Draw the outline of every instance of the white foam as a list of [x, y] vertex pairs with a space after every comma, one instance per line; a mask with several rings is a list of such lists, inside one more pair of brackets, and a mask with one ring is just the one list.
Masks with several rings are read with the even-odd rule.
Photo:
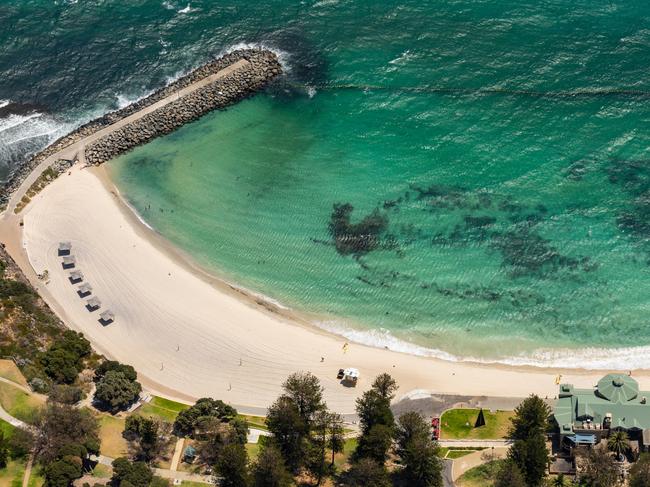
[[[47, 114], [36, 112], [25, 114], [12, 114], [0, 119], [0, 159], [3, 163], [10, 165], [23, 159], [25, 154], [30, 154], [38, 151], [72, 129], [73, 125], [58, 120]], [[10, 101], [2, 100], [0, 107], [9, 105]]]
[[316, 2], [313, 6], [315, 8], [328, 6], [335, 5], [339, 3], [339, 0], [321, 0]]
[[11, 102], [8, 100], [0, 100], [0, 108], [2, 108], [8, 105]]
[[584, 348], [540, 348], [531, 352], [513, 356], [492, 359], [470, 356], [458, 356], [439, 349], [428, 348], [402, 340], [392, 335], [390, 331], [385, 329], [371, 330], [358, 330], [347, 327], [335, 322], [320, 322], [316, 325], [328, 331], [334, 333], [354, 342], [378, 348], [384, 348], [394, 351], [418, 356], [431, 357], [454, 362], [470, 362], [488, 364], [497, 364], [517, 366], [532, 366], [546, 368], [605, 370], [630, 370], [650, 368], [650, 346], [611, 348], [588, 347]]
[[317, 89], [311, 86], [308, 86], [306, 87], [307, 93], [310, 99], [314, 97], [317, 93]]
[[189, 2], [186, 7], [182, 9], [178, 10], [178, 13], [184, 14], [189, 13], [195, 10], [191, 8], [191, 4]]
[[284, 73], [287, 73], [291, 71], [290, 59], [291, 55], [287, 52], [265, 43], [258, 43], [260, 42], [252, 43], [241, 42], [230, 46], [221, 51], [219, 57], [237, 50], [252, 49], [264, 49], [273, 52], [277, 57], [282, 67]]

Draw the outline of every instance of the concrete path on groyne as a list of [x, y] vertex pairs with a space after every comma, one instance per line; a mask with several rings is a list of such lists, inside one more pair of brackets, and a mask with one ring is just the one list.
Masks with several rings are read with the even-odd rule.
[[[130, 125], [135, 123], [159, 110], [167, 107], [185, 98], [191, 99], [191, 96], [212, 85], [236, 74], [244, 74], [248, 71], [255, 72], [259, 67], [254, 64], [255, 55], [252, 62], [242, 55], [239, 59], [217, 72], [195, 81], [150, 104], [142, 107], [137, 111], [76, 140], [70, 144], [51, 154], [34, 167], [16, 188], [8, 199], [2, 220], [6, 223], [16, 224], [17, 217], [13, 214], [16, 206], [43, 171], [59, 160], [76, 160], [81, 163], [86, 163], [86, 157], [87, 149], [103, 141], [109, 141], [108, 137]], [[241, 99], [243, 94], [252, 94], [266, 83], [257, 83], [252, 86], [243, 86], [235, 96], [221, 100], [208, 109], [196, 114], [192, 119], [196, 119], [208, 111], [225, 107]], [[160, 131], [137, 143], [132, 143], [128, 146], [121, 147], [113, 157], [153, 138], [170, 132], [172, 130]], [[281, 69], [274, 54], [270, 54], [277, 64], [276, 68], [267, 71], [265, 82], [269, 81], [280, 73]], [[260, 64], [268, 60], [260, 56]], [[173, 129], [180, 128], [181, 123], [176, 125]], [[58, 141], [49, 147], [57, 145]], [[93, 160], [97, 163], [104, 161]], [[142, 103], [137, 101], [135, 105]]]

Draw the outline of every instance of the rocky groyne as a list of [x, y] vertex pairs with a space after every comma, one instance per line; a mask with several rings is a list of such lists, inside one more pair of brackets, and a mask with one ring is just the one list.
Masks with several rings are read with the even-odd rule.
[[79, 127], [75, 130], [52, 143], [46, 148], [33, 156], [14, 173], [2, 189], [0, 196], [0, 210], [5, 208], [10, 196], [39, 164], [51, 156], [93, 134], [162, 100], [187, 87], [221, 71], [239, 61], [246, 60], [247, 64], [228, 76], [202, 87], [179, 99], [160, 108], [100, 139], [85, 149], [87, 162], [98, 164], [110, 159], [121, 153], [156, 137], [170, 132], [212, 110], [224, 108], [257, 92], [283, 71], [276, 55], [272, 51], [257, 49], [243, 49], [234, 51], [209, 62], [194, 70], [148, 96], [122, 109], [108, 113]]

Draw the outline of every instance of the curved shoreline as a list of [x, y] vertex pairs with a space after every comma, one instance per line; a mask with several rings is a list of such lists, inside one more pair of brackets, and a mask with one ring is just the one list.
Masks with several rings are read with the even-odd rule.
[[[236, 404], [265, 409], [275, 398], [286, 375], [297, 370], [311, 370], [322, 380], [330, 406], [341, 413], [352, 413], [355, 398], [368, 386], [373, 376], [387, 370], [397, 378], [403, 395], [415, 389], [438, 393], [484, 395], [555, 395], [557, 387], [554, 380], [559, 373], [576, 384], [590, 386], [602, 373], [585, 369], [549, 368], [443, 360], [357, 344], [342, 348], [345, 339], [316, 326], [292, 310], [282, 310], [257, 297], [210, 274], [138, 219], [137, 214], [128, 208], [98, 169], [84, 170], [77, 163], [67, 176], [62, 176], [45, 188], [24, 210], [24, 222], [9, 209], [1, 216], [0, 227], [7, 249], [42, 296], [68, 326], [84, 332], [101, 353], [134, 365], [149, 388], [165, 396], [189, 401], [208, 394]], [[69, 239], [98, 296], [117, 311], [117, 322], [102, 329], [93, 315], [87, 312], [60, 267], [55, 244]], [[84, 156], [86, 145], [103, 137], [100, 130], [57, 151], [50, 145], [38, 167], [49, 163], [52, 156]], [[363, 377], [357, 389], [345, 389], [333, 378], [340, 367], [353, 366], [360, 368]], [[39, 173], [37, 169], [28, 175], [10, 201], [15, 203]], [[49, 284], [39, 281], [36, 275], [46, 269], [52, 270]], [[650, 373], [644, 369], [638, 374], [641, 384], [650, 383]], [[175, 340], [185, 339], [182, 353], [173, 353]], [[120, 121], [129, 124], [128, 115]]]
[[460, 356], [441, 349], [431, 348], [399, 337], [386, 330], [385, 336], [378, 342], [373, 335], [383, 331], [371, 328], [348, 326], [344, 323], [335, 325], [324, 324], [324, 320], [330, 322], [331, 316], [322, 316], [285, 305], [281, 301], [240, 285], [219, 274], [218, 269], [209, 269], [202, 265], [191, 255], [171, 242], [162, 234], [148, 223], [141, 214], [126, 199], [103, 167], [101, 172], [95, 172], [107, 190], [116, 195], [126, 217], [137, 227], [141, 227], [145, 235], [154, 240], [159, 248], [169, 254], [171, 258], [177, 259], [207, 282], [222, 290], [239, 296], [251, 305], [257, 306], [314, 330], [334, 335], [345, 340], [376, 349], [387, 349], [395, 352], [450, 362], [492, 366], [515, 367], [529, 367], [539, 369], [596, 371], [617, 369], [622, 370], [650, 371], [650, 363], [638, 364], [632, 357], [637, 357], [641, 360], [650, 353], [650, 345], [642, 346], [626, 346], [607, 348], [596, 346], [569, 348], [538, 347], [531, 352], [494, 358], [485, 358], [470, 355]]
[[[563, 378], [581, 386], [590, 386], [603, 374], [599, 371], [480, 364], [423, 357], [352, 343], [344, 350], [345, 340], [314, 326], [296, 314], [273, 309], [192, 265], [178, 249], [138, 221], [137, 216], [122, 203], [117, 193], [101, 173], [103, 168], [83, 169], [77, 164], [68, 176], [63, 176], [49, 186], [26, 208], [24, 232], [25, 252], [21, 252], [30, 275], [49, 268], [51, 283], [34, 282], [42, 295], [67, 325], [84, 332], [99, 351], [113, 358], [133, 364], [149, 388], [168, 397], [189, 401], [205, 395], [219, 397], [233, 404], [260, 412], [276, 398], [285, 377], [296, 370], [310, 370], [320, 378], [325, 388], [325, 397], [332, 408], [342, 413], [352, 413], [355, 400], [377, 374], [386, 371], [394, 375], [401, 386], [400, 396], [415, 390], [452, 394], [525, 397], [532, 392], [552, 398], [557, 392], [556, 375], [563, 374]], [[102, 328], [86, 309], [61, 270], [55, 247], [64, 237], [72, 241], [79, 264], [98, 297], [117, 314], [115, 323]], [[335, 379], [336, 371], [342, 366], [355, 366], [361, 370], [362, 378], [357, 389], [344, 388]], [[650, 383], [650, 372], [641, 371], [634, 374], [641, 384]], [[77, 222], [89, 219], [89, 214], [102, 217], [81, 227]], [[176, 340], [180, 341], [180, 352], [176, 352]]]

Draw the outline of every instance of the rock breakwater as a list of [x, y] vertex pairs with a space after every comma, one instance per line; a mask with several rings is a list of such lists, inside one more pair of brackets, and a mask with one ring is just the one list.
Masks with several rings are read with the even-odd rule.
[[[148, 96], [121, 109], [108, 113], [81, 126], [70, 133], [58, 139], [43, 150], [33, 156], [24, 164], [14, 172], [0, 191], [0, 209], [4, 209], [11, 195], [21, 184], [24, 179], [41, 163], [55, 154], [109, 126], [146, 108], [189, 86], [217, 73], [239, 61], [244, 60], [249, 64], [226, 77], [203, 87], [190, 94], [151, 113], [139, 120], [116, 131], [121, 133], [120, 137], [104, 137], [86, 149], [88, 161], [97, 164], [160, 135], [168, 133], [212, 110], [226, 107], [258, 91], [283, 71], [276, 55], [272, 51], [256, 49], [243, 49], [231, 52], [209, 62], [194, 70]], [[113, 148], [109, 147], [112, 143], [117, 145]]]
[[85, 155], [86, 161], [91, 164], [101, 164], [137, 146], [145, 143], [159, 136], [167, 134], [215, 109], [222, 109], [255, 93], [281, 72], [281, 67], [274, 54], [267, 51], [254, 51], [241, 58], [245, 60], [236, 70], [206, 85], [193, 90], [176, 100], [172, 101], [108, 134], [86, 148]]

